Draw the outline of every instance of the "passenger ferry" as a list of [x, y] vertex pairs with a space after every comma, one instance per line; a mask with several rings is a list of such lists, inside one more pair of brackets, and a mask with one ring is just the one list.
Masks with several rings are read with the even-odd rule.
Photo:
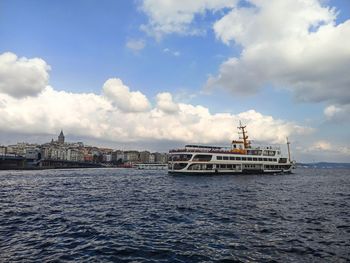
[[182, 149], [169, 150], [168, 173], [173, 174], [245, 174], [249, 173], [253, 174], [276, 173], [291, 173], [293, 167], [295, 162], [291, 161], [290, 154], [290, 144], [287, 138], [288, 157], [283, 157], [281, 151], [280, 147], [270, 146], [264, 146], [252, 147], [247, 135], [246, 126], [242, 126], [241, 121], [239, 128], [242, 137], [238, 140], [233, 140], [230, 147], [207, 146], [197, 145], [187, 145]]

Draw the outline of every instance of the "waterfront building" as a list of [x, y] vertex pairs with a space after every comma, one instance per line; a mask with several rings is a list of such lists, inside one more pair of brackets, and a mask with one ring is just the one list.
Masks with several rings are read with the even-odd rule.
[[104, 153], [102, 156], [102, 158], [103, 162], [108, 163], [112, 162], [112, 154], [110, 153]]
[[91, 153], [85, 153], [83, 156], [83, 160], [86, 162], [93, 162], [93, 157]]
[[91, 154], [95, 157], [98, 157], [102, 155], [101, 150], [100, 152], [99, 148], [95, 147], [91, 147], [90, 152], [91, 150]]
[[6, 155], [7, 153], [7, 147], [5, 146], [0, 146], [0, 155]]
[[78, 162], [101, 163], [109, 163], [120, 164], [122, 163], [132, 165], [138, 163], [165, 163], [165, 155], [161, 153], [151, 153], [148, 151], [126, 151], [116, 150], [114, 151], [110, 148], [101, 148], [90, 146], [84, 146], [83, 142], [70, 143], [64, 142], [66, 141], [62, 130], [57, 141], [52, 139], [51, 142], [45, 143], [41, 145], [25, 143], [19, 143], [7, 146], [0, 146], [0, 155], [4, 155], [21, 156], [27, 160], [31, 160], [35, 165], [38, 160], [47, 161]]
[[67, 151], [66, 160], [68, 161], [83, 162], [84, 160], [84, 154], [82, 150], [75, 148], [68, 148]]
[[120, 150], [115, 150], [117, 151], [112, 152], [112, 162], [115, 163], [122, 163], [124, 160], [124, 152]]
[[150, 161], [150, 152], [148, 151], [143, 151], [139, 153], [139, 162], [144, 163], [149, 163]]
[[139, 152], [137, 151], [125, 151], [124, 154], [124, 161], [129, 162], [138, 162], [139, 158]]
[[161, 153], [157, 152], [155, 153], [154, 154], [155, 158], [154, 162], [157, 163], [167, 163], [167, 154], [165, 153]]
[[67, 153], [66, 149], [59, 147], [53, 147], [51, 151], [51, 158], [49, 159], [58, 160], [67, 160]]
[[18, 143], [14, 145], [8, 145], [7, 149], [7, 153], [20, 156], [24, 156], [25, 154], [25, 143]]
[[26, 149], [26, 151], [25, 158], [27, 159], [36, 160], [40, 160], [42, 156], [40, 148], [30, 148]]
[[86, 146], [82, 149], [84, 156], [84, 161], [89, 162], [102, 162], [102, 154], [98, 147]]
[[6, 152], [7, 154], [11, 154], [24, 157], [26, 156], [26, 152], [34, 149], [38, 147], [38, 145], [36, 144], [31, 144], [23, 142], [18, 143], [13, 145], [8, 145], [6, 148]]
[[100, 151], [102, 155], [102, 162], [107, 163], [113, 162], [112, 161], [112, 157], [113, 149], [107, 148], [99, 148]]
[[149, 157], [149, 163], [155, 163], [155, 158], [156, 158], [154, 153], [151, 153]]

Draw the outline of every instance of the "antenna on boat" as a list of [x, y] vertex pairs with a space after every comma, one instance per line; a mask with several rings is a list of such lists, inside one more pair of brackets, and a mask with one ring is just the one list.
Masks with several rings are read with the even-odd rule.
[[289, 143], [288, 137], [286, 137], [287, 143], [288, 154], [289, 162], [291, 162], [290, 146], [290, 141]]
[[239, 121], [239, 125], [238, 129], [242, 130], [243, 131], [238, 133], [241, 134], [242, 134], [243, 137], [240, 137], [240, 139], [243, 139], [244, 145], [244, 147], [245, 149], [250, 148], [250, 141], [248, 141], [248, 138], [246, 130], [245, 131], [246, 126], [243, 126], [241, 122], [242, 121]]

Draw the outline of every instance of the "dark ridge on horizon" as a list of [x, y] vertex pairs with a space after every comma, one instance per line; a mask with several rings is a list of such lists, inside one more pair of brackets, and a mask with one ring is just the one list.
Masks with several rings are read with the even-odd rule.
[[335, 169], [333, 168], [340, 169], [350, 169], [350, 163], [346, 163], [328, 162], [317, 162], [313, 163], [296, 163], [297, 167], [312, 168], [321, 168], [326, 169], [330, 168]]

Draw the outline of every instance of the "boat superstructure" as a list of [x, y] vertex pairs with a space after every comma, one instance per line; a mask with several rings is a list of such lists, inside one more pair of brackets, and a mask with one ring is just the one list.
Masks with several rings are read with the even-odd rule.
[[253, 147], [248, 139], [246, 127], [240, 123], [239, 128], [241, 136], [239, 140], [233, 140], [230, 147], [207, 146], [197, 145], [187, 145], [182, 149], [169, 150], [168, 172], [172, 174], [228, 174], [251, 173], [257, 174], [264, 173], [291, 173], [294, 164], [291, 160], [288, 140], [287, 139], [288, 153], [288, 158], [282, 156], [280, 147], [272, 146], [261, 146]]

